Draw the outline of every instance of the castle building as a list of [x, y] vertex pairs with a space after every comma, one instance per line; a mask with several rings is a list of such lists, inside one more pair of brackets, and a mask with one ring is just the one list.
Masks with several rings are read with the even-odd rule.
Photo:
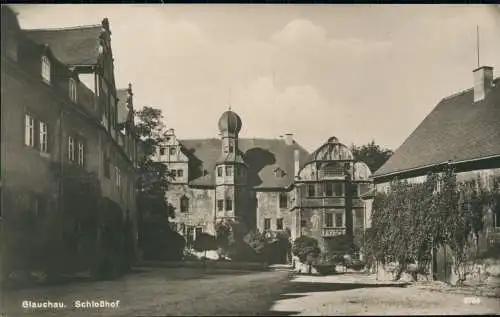
[[[102, 24], [53, 29], [26, 30], [20, 27], [16, 14], [10, 7], [2, 5], [2, 36], [1, 71], [2, 119], [1, 150], [2, 155], [1, 186], [2, 207], [0, 217], [2, 224], [2, 241], [14, 241], [13, 236], [18, 235], [28, 243], [34, 243], [48, 237], [48, 233], [53, 233], [66, 248], [75, 252], [75, 256], [67, 256], [65, 266], [88, 264], [89, 256], [79, 251], [83, 246], [81, 237], [89, 230], [94, 230], [97, 226], [75, 218], [76, 214], [87, 215], [98, 210], [115, 212], [115, 222], [128, 222], [136, 237], [136, 140], [133, 130], [133, 95], [131, 85], [127, 89], [117, 90], [114, 75], [114, 65], [110, 39], [111, 33], [108, 20], [103, 18]], [[77, 178], [83, 181], [87, 175], [94, 175], [97, 182], [92, 184], [93, 188], [100, 191], [102, 200], [75, 207], [74, 199], [83, 189], [68, 188], [65, 184]], [[25, 223], [20, 227], [21, 217]], [[100, 218], [104, 213], [97, 213]]]
[[333, 137], [311, 154], [293, 139], [293, 134], [287, 134], [281, 139], [238, 138], [243, 122], [235, 112], [228, 110], [223, 113], [218, 122], [219, 138], [187, 140], [178, 139], [173, 129], [168, 130], [165, 143], [158, 147], [154, 159], [167, 165], [175, 176], [165, 198], [175, 207], [175, 217], [172, 222], [178, 232], [185, 236], [189, 245], [201, 231], [214, 234], [216, 223], [225, 219], [233, 219], [243, 223], [247, 230], [256, 229], [268, 233], [287, 231], [292, 240], [301, 235], [311, 235], [321, 242], [335, 235], [352, 234], [352, 229], [364, 225], [364, 205], [359, 196], [371, 189], [370, 172], [365, 163], [355, 161], [349, 149]]

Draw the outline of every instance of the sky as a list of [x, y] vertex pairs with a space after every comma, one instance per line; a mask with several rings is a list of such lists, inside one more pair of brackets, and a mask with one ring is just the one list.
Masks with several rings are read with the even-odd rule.
[[151, 106], [163, 110], [166, 125], [181, 139], [218, 137], [217, 121], [229, 105], [241, 117], [243, 124], [240, 138], [277, 138], [286, 133], [293, 133], [295, 140], [309, 151], [313, 151], [330, 137], [335, 136], [344, 144], [365, 144], [372, 140], [384, 147], [397, 149], [442, 98], [471, 87], [473, 83], [472, 71], [477, 67], [477, 25], [479, 29], [480, 65], [493, 66], [495, 78], [500, 74], [500, 5], [284, 5], [202, 4], [151, 5], [139, 4], [80, 5], [72, 4], [42, 5], [12, 5], [17, 12], [21, 26], [26, 29], [98, 24], [107, 16], [110, 22], [117, 86], [125, 88], [130, 81], [133, 86], [135, 107]]

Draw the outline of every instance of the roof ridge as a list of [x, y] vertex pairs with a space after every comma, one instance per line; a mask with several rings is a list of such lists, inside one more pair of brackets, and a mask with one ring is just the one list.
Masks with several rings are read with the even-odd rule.
[[46, 28], [26, 29], [22, 29], [22, 31], [34, 32], [51, 31], [60, 31], [67, 30], [86, 29], [99, 27], [101, 27], [101, 24], [94, 24], [90, 25], [86, 25], [70, 26], [62, 27]]
[[454, 98], [458, 96], [466, 93], [474, 89], [473, 88], [473, 87], [466, 89], [452, 94], [443, 98], [442, 97], [442, 101], [448, 100]]

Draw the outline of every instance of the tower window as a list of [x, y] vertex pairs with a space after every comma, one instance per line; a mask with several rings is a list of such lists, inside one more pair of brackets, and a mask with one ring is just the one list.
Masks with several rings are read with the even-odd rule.
[[226, 176], [232, 176], [233, 174], [233, 167], [231, 166], [227, 166], [226, 169]]
[[316, 193], [315, 186], [314, 184], [308, 184], [307, 187], [308, 196], [310, 197], [314, 197]]
[[330, 197], [332, 197], [333, 196], [334, 188], [333, 184], [331, 183], [326, 183], [325, 192], [325, 196]]
[[170, 155], [176, 155], [177, 151], [178, 150], [174, 147], [170, 147]]
[[222, 200], [217, 200], [217, 210], [219, 211], [223, 211], [224, 208], [223, 204], [224, 206], [224, 201]]
[[222, 177], [223, 175], [223, 167], [221, 166], [220, 165], [217, 169], [217, 175], [218, 177]]
[[280, 192], [279, 195], [279, 207], [282, 208], [287, 208], [288, 206], [288, 194], [285, 192]]
[[232, 200], [230, 199], [226, 199], [226, 211], [231, 211], [233, 209], [232, 206]]
[[166, 152], [164, 147], [161, 147], [160, 150], [160, 154], [161, 156], [165, 155], [165, 151]]
[[326, 213], [325, 214], [325, 227], [329, 227], [327, 228], [333, 227], [333, 214], [330, 212]]
[[338, 227], [343, 227], [343, 217], [342, 213], [336, 213], [335, 216], [335, 226]]
[[177, 176], [179, 177], [183, 177], [183, 170], [182, 169], [178, 169], [177, 172]]
[[182, 196], [180, 200], [180, 211], [183, 212], [188, 212], [189, 210], [189, 200], [186, 196]]

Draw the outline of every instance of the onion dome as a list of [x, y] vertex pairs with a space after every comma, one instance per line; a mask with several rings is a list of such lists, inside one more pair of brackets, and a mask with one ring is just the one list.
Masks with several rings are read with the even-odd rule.
[[238, 134], [240, 131], [242, 126], [242, 122], [240, 117], [234, 112], [230, 110], [228, 110], [223, 113], [218, 122], [218, 125], [220, 132], [225, 132], [234, 134]]

